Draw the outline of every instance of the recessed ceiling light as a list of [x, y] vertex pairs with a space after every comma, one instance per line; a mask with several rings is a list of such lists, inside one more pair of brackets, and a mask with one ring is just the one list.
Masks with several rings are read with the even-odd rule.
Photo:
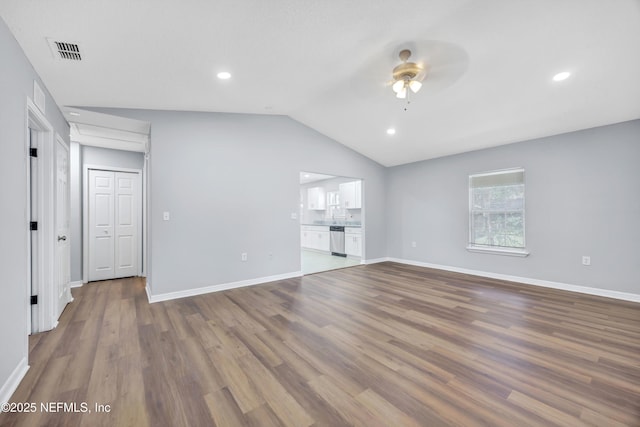
[[69, 115], [72, 116], [80, 116], [80, 113], [72, 111], [73, 112], [69, 112]]
[[553, 81], [557, 81], [556, 82], [565, 80], [572, 75], [571, 74], [571, 73], [566, 71], [564, 72], [560, 72], [553, 76]]
[[308, 174], [304, 174], [304, 178], [308, 178], [311, 176]]
[[217, 73], [217, 78], [221, 79], [222, 80], [230, 79], [231, 77], [231, 73], [225, 71]]
[[397, 132], [396, 131], [394, 128], [390, 128], [386, 130], [386, 133], [389, 135], [393, 135]]

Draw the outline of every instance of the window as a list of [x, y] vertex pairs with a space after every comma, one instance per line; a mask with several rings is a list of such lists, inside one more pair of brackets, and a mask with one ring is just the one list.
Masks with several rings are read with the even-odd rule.
[[529, 254], [525, 249], [525, 194], [524, 169], [519, 168], [472, 175], [469, 178], [469, 219], [470, 229], [468, 249], [472, 251], [489, 252], [510, 255], [525, 256]]

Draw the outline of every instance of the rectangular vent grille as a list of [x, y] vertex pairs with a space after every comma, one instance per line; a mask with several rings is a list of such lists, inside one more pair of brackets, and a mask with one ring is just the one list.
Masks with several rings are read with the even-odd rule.
[[59, 54], [62, 59], [72, 60], [76, 60], [80, 61], [82, 59], [79, 47], [77, 44], [56, 41], [55, 43], [57, 50]]

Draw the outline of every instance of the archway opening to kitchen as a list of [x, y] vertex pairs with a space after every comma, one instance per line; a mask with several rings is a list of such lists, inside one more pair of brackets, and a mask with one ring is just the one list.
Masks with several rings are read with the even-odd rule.
[[300, 172], [300, 204], [301, 268], [304, 275], [353, 266], [361, 264], [364, 257], [364, 184], [362, 179], [308, 172]]

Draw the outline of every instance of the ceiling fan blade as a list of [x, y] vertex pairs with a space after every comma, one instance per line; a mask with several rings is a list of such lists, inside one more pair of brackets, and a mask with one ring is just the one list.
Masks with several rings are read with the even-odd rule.
[[469, 63], [469, 57], [465, 50], [459, 46], [452, 43], [434, 40], [424, 40], [415, 43], [416, 56], [421, 62], [425, 69], [418, 77], [423, 83], [422, 91], [434, 93], [446, 89], [454, 84], [466, 73]]

